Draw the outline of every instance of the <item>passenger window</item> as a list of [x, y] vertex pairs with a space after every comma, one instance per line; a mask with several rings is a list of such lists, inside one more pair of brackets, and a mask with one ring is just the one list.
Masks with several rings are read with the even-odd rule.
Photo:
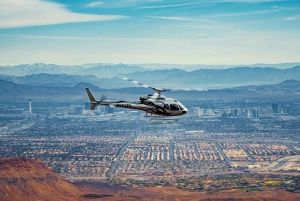
[[166, 109], [170, 109], [168, 104], [165, 104], [165, 107]]
[[179, 108], [177, 104], [170, 104], [171, 111], [172, 110], [179, 110]]

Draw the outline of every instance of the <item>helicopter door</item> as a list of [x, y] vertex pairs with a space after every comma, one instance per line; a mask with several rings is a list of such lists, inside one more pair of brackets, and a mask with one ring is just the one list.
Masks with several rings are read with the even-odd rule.
[[176, 104], [170, 104], [170, 109], [173, 110], [179, 110], [180, 109], [178, 105]]

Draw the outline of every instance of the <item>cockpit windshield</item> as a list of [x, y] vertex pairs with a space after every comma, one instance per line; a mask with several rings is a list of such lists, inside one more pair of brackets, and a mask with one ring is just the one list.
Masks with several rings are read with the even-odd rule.
[[170, 109], [173, 110], [179, 110], [180, 109], [178, 105], [176, 104], [170, 104]]
[[178, 101], [177, 100], [178, 107], [179, 105], [180, 110], [188, 110]]
[[178, 104], [178, 105], [180, 109], [180, 110], [184, 110], [180, 104]]

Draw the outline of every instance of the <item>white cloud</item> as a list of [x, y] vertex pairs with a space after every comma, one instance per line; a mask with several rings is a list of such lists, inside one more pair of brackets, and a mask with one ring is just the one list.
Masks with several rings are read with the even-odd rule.
[[146, 16], [149, 18], [160, 19], [169, 20], [184, 21], [195, 21], [195, 20], [190, 18], [176, 17], [159, 16]]
[[73, 13], [66, 9], [63, 5], [55, 3], [45, 1], [37, 0], [0, 0], [0, 28], [11, 28], [31, 26], [48, 25], [55, 24], [72, 23], [77, 22], [100, 21], [115, 20], [119, 19], [126, 18], [125, 16], [113, 15], [97, 15], [85, 14]]
[[285, 19], [286, 21], [290, 21], [300, 19], [300, 15], [295, 15], [297, 16], [287, 17]]
[[216, 18], [233, 17], [247, 16], [254, 15], [263, 15], [273, 13], [296, 10], [296, 8], [291, 8], [287, 7], [277, 8], [278, 7], [274, 8], [273, 6], [273, 9], [263, 10], [257, 10], [245, 12], [241, 12], [227, 13], [221, 13], [210, 15], [208, 17], [212, 18]]
[[201, 2], [216, 3], [228, 2], [237, 3], [256, 3], [271, 2], [280, 2], [285, 0], [210, 0], [206, 1], [208, 0], [204, 0]]
[[102, 3], [104, 2], [97, 1], [95, 2], [93, 2], [87, 5], [87, 7], [98, 7], [104, 4]]
[[199, 22], [199, 21], [211, 23], [217, 23], [217, 22], [210, 20], [202, 19], [190, 18], [178, 17], [160, 16], [146, 16], [149, 18], [159, 19], [168, 20], [183, 21], [188, 21]]
[[139, 9], [151, 9], [166, 8], [179, 7], [186, 6], [197, 5], [200, 3], [193, 2], [192, 3], [188, 3], [176, 4], [160, 5], [147, 6], [143, 6], [136, 8]]
[[254, 3], [271, 2], [276, 2], [285, 1], [283, 0], [200, 0], [202, 1], [184, 3], [173, 4], [161, 5], [142, 6], [141, 6], [136, 9], [150, 9], [167, 8], [177, 7], [190, 6], [197, 6], [201, 5], [205, 6], [209, 5], [213, 5], [216, 3], [224, 3], [228, 2], [233, 3]]

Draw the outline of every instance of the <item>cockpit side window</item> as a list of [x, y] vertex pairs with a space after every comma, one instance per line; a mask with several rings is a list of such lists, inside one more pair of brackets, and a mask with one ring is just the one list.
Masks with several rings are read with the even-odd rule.
[[170, 104], [171, 111], [172, 110], [179, 110], [179, 108], [177, 104]]
[[165, 104], [165, 108], [167, 109], [171, 109], [170, 108], [168, 104]]

